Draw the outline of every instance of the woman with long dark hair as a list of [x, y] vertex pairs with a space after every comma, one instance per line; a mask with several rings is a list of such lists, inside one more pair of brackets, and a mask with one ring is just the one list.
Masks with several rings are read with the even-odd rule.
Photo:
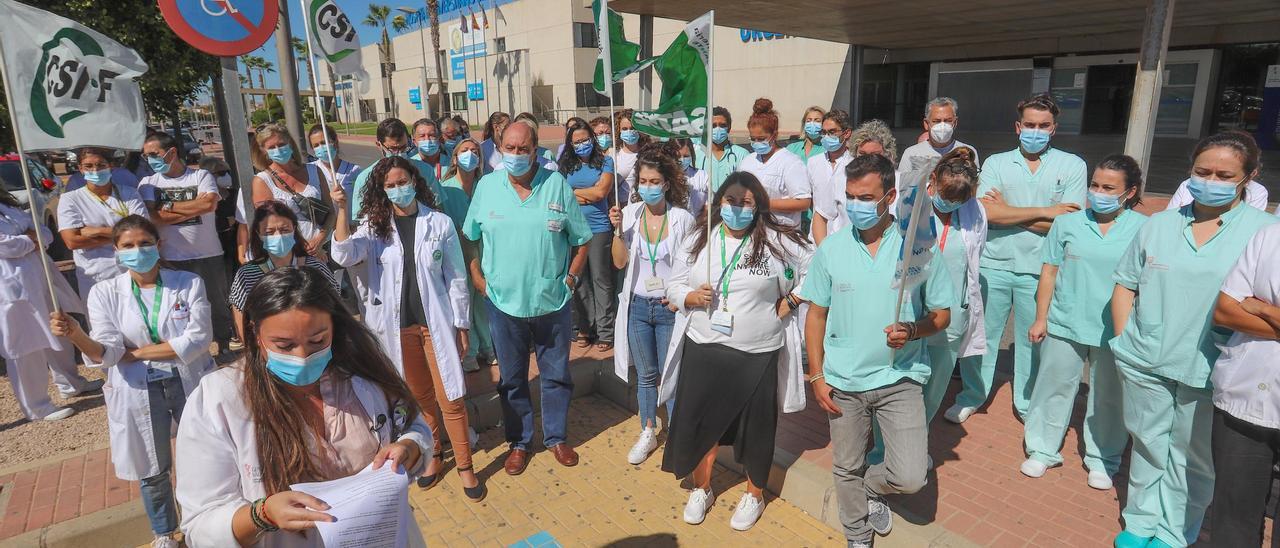
[[573, 306], [576, 319], [578, 346], [584, 348], [594, 343], [602, 352], [613, 347], [616, 309], [615, 273], [610, 252], [612, 226], [609, 219], [610, 199], [614, 185], [614, 163], [612, 158], [604, 155], [591, 129], [584, 124], [570, 124], [564, 137], [567, 145], [558, 159], [559, 170], [571, 187], [592, 232], [592, 239], [587, 242], [587, 262], [582, 281], [574, 291]]
[[[770, 197], [754, 175], [740, 171], [729, 176], [715, 194], [710, 218], [700, 218], [694, 235], [677, 254], [666, 297], [681, 310], [673, 332], [660, 387], [659, 401], [676, 400], [662, 468], [681, 478], [691, 475], [694, 487], [684, 510], [684, 521], [693, 524], [701, 523], [714, 500], [710, 485], [717, 445], [733, 445], [736, 460], [744, 465], [749, 484], [730, 522], [735, 529], [748, 530], [763, 512], [763, 490], [772, 461], [778, 411], [795, 412], [805, 407], [799, 326], [792, 312], [802, 303], [792, 292], [800, 286], [812, 251], [809, 241], [792, 226], [779, 223], [770, 212]], [[682, 371], [681, 362], [691, 364]]]
[[[477, 502], [486, 494], [472, 467], [467, 410], [463, 400], [466, 390], [460, 358], [468, 353], [468, 332], [470, 328], [470, 286], [457, 231], [449, 216], [432, 208], [437, 201], [424, 178], [407, 159], [394, 157], [381, 160], [372, 173], [362, 195], [366, 222], [352, 234], [345, 212], [339, 211], [333, 242], [334, 261], [344, 266], [367, 263], [369, 283], [364, 318], [407, 383], [424, 413], [424, 419], [437, 440], [447, 430], [466, 496]], [[444, 456], [442, 444], [437, 446], [418, 485], [429, 489], [443, 477]], [[340, 205], [347, 203], [346, 194], [335, 188], [332, 199]]]
[[[352, 475], [371, 465], [375, 470], [390, 461], [413, 476], [421, 473], [433, 440], [414, 399], [374, 335], [347, 310], [328, 279], [314, 269], [286, 267], [267, 274], [250, 295], [246, 314], [246, 357], [235, 366], [223, 368], [207, 376], [190, 398], [177, 440], [177, 495], [183, 516], [182, 526], [187, 546], [322, 546], [314, 523], [331, 520], [324, 502], [290, 488], [300, 482], [330, 481]], [[415, 525], [410, 524], [409, 544], [424, 545]]]

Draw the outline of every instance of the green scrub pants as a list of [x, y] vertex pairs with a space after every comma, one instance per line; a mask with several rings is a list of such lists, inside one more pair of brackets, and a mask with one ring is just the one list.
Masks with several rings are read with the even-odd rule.
[[980, 407], [988, 400], [993, 383], [999, 347], [1011, 309], [1014, 317], [1014, 360], [1013, 393], [1014, 407], [1020, 418], [1026, 416], [1036, 375], [1038, 352], [1029, 342], [1028, 332], [1035, 319], [1035, 297], [1039, 276], [981, 267], [980, 282], [985, 305], [984, 318], [988, 350], [984, 355], [967, 357], [959, 360], [964, 389], [957, 397], [956, 404], [966, 407]]
[[474, 358], [479, 354], [491, 359], [496, 359], [488, 318], [488, 314], [484, 301], [485, 297], [472, 286], [470, 290], [471, 328], [468, 333], [469, 347], [467, 358]]
[[946, 344], [926, 346], [930, 361], [931, 375], [923, 390], [923, 395], [926, 425], [930, 424], [939, 409], [950, 383], [953, 372], [955, 368], [958, 352], [963, 340], [959, 340]]
[[1214, 472], [1211, 447], [1213, 412], [1212, 389], [1192, 387], [1141, 371], [1117, 359], [1117, 367], [1121, 376], [1125, 423], [1133, 442], [1129, 471], [1128, 498], [1122, 513], [1125, 530], [1142, 537], [1154, 537], [1171, 546], [1188, 546], [1197, 539], [1207, 507], [1211, 501], [1214, 487]]
[[1121, 400], [1121, 384], [1111, 349], [1085, 345], [1049, 334], [1040, 345], [1039, 369], [1025, 422], [1024, 443], [1028, 457], [1050, 466], [1061, 464], [1063, 460], [1060, 451], [1070, 420], [1086, 360], [1090, 362], [1090, 378], [1082, 436], [1085, 448], [1084, 463], [1087, 470], [1116, 475], [1128, 439]]

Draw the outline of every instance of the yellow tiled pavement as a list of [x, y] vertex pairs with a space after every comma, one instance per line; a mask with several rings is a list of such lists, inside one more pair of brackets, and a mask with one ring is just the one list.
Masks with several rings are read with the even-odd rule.
[[[569, 421], [569, 437], [581, 456], [576, 468], [561, 467], [539, 443], [524, 474], [512, 477], [501, 470], [506, 451], [500, 427], [483, 432], [473, 460], [479, 475], [488, 482], [489, 494], [482, 503], [471, 503], [464, 495], [450, 460], [443, 481], [427, 492], [411, 485], [410, 496], [417, 518], [429, 546], [506, 546], [545, 530], [564, 546], [727, 546], [843, 546], [844, 538], [826, 525], [782, 500], [770, 499], [759, 523], [748, 532], [736, 532], [727, 525], [734, 507], [746, 488], [742, 476], [718, 466], [712, 483], [718, 497], [704, 524], [693, 526], [680, 520], [687, 493], [671, 475], [660, 470], [662, 446], [641, 466], [628, 465], [625, 455], [640, 432], [635, 416], [595, 395], [573, 400]], [[534, 440], [541, 439], [540, 427]]]

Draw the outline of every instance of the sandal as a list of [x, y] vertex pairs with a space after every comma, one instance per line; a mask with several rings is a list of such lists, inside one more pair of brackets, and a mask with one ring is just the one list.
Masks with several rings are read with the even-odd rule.
[[575, 345], [579, 348], [585, 349], [591, 346], [593, 341], [591, 337], [587, 334], [583, 333], [579, 333], [575, 339]]
[[603, 342], [598, 342], [595, 346], [596, 351], [605, 352], [612, 350], [614, 346], [612, 342], [605, 342], [601, 341]]
[[[433, 487], [442, 480], [443, 475], [438, 471], [437, 473], [426, 476], [419, 477], [417, 480], [417, 486], [425, 490]], [[441, 452], [433, 455], [432, 459], [441, 463], [441, 467], [443, 467], [443, 452]]]
[[[478, 484], [474, 487], [463, 487], [464, 494], [471, 502], [480, 502], [487, 496], [487, 489], [484, 483], [477, 478]], [[459, 467], [457, 470], [460, 476], [462, 472], [470, 471], [474, 468], [471, 466]]]

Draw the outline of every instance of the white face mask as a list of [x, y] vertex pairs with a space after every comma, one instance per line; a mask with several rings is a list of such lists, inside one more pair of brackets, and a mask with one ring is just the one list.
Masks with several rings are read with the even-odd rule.
[[930, 129], [929, 132], [930, 137], [935, 143], [946, 144], [951, 141], [954, 131], [954, 127], [952, 124], [945, 122], [935, 123]]

